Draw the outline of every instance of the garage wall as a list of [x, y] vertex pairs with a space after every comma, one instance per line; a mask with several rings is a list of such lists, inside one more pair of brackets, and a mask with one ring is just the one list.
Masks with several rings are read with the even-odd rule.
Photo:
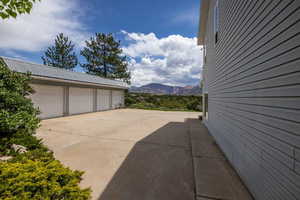
[[74, 87], [70, 87], [69, 90], [69, 114], [78, 114], [82, 113], [93, 112], [93, 90], [89, 88], [82, 88]]
[[32, 88], [35, 90], [35, 94], [31, 95], [30, 97], [32, 100], [36, 108], [37, 106], [41, 112], [42, 113], [38, 116], [43, 119], [46, 118], [56, 117], [63, 116], [63, 111], [64, 97], [63, 93], [64, 89], [62, 86], [55, 86], [45, 85], [31, 84]]
[[101, 89], [97, 89], [97, 111], [101, 111], [108, 110], [111, 108], [111, 91], [109, 90]]
[[72, 87], [68, 86], [50, 85], [42, 83], [33, 83], [31, 85], [36, 92], [36, 93], [30, 96], [35, 106], [41, 111], [40, 118], [43, 119], [58, 117], [91, 112], [108, 110], [122, 107], [124, 104], [124, 91], [118, 90], [101, 89], [89, 88]]

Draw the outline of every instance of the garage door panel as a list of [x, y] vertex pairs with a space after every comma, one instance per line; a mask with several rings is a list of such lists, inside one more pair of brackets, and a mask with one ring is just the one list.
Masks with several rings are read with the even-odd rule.
[[124, 103], [124, 93], [123, 91], [119, 91], [115, 90], [116, 91], [112, 91], [112, 106], [114, 109], [117, 108], [123, 107]]
[[42, 119], [56, 117], [63, 116], [63, 87], [61, 86], [40, 85], [36, 84], [31, 84], [32, 87], [35, 91], [35, 93], [30, 96], [30, 98], [34, 104], [35, 107], [39, 109], [42, 113], [38, 116]]
[[98, 111], [109, 110], [110, 108], [110, 98], [111, 98], [110, 96], [111, 92], [110, 90], [98, 89], [97, 92], [97, 109]]
[[88, 88], [80, 88], [70, 87], [69, 92], [69, 113], [72, 114], [77, 114], [91, 112], [93, 111], [93, 94], [92, 89]]

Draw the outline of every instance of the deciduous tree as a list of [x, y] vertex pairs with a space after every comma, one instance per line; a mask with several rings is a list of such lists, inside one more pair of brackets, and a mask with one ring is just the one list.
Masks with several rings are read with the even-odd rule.
[[15, 18], [19, 15], [22, 14], [27, 13], [29, 14], [33, 6], [33, 2], [34, 3], [41, 0], [0, 0], [0, 18], [4, 19], [12, 17]]

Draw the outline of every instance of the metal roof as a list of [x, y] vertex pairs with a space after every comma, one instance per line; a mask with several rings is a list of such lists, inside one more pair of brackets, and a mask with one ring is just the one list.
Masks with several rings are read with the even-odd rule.
[[81, 72], [75, 72], [67, 70], [49, 66], [45, 65], [32, 63], [19, 60], [13, 58], [1, 57], [0, 58], [2, 58], [9, 68], [14, 71], [24, 73], [29, 72], [32, 74], [33, 78], [38, 77], [50, 78], [60, 80], [75, 82], [79, 82], [82, 84], [86, 83], [87, 84], [95, 84], [100, 86], [104, 86], [111, 87], [127, 89], [129, 86], [127, 83], [120, 81], [103, 78], [99, 77], [100, 76], [91, 75]]

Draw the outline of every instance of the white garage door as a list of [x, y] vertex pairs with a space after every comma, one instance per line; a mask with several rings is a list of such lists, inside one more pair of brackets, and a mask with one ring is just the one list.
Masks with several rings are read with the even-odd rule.
[[69, 90], [69, 113], [72, 114], [77, 114], [91, 112], [93, 111], [93, 96], [92, 89], [86, 88], [80, 88], [70, 87]]
[[109, 110], [110, 108], [110, 90], [108, 90], [98, 89], [97, 92], [97, 109], [98, 111]]
[[54, 117], [63, 116], [63, 87], [59, 86], [55, 86], [43, 85], [31, 84], [32, 88], [36, 91], [35, 92], [34, 94], [30, 96], [34, 104], [41, 112], [40, 116], [39, 117], [43, 119], [48, 118]]
[[124, 92], [122, 91], [113, 90], [112, 93], [112, 108], [119, 108], [123, 106], [124, 104]]

